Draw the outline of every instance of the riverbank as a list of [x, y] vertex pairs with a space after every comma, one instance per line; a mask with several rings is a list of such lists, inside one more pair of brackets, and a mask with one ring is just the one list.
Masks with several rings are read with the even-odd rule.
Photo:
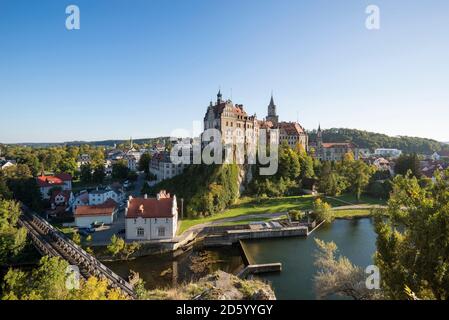
[[[300, 196], [282, 197], [278, 198], [260, 199], [249, 197], [245, 197], [238, 200], [238, 202], [229, 209], [221, 213], [211, 216], [194, 219], [181, 219], [177, 234], [181, 235], [186, 231], [210, 225], [227, 225], [238, 224], [239, 220], [248, 222], [253, 221], [266, 221], [272, 218], [278, 218], [291, 210], [297, 210], [304, 211], [313, 209], [313, 202], [319, 196], [305, 195]], [[340, 208], [351, 209], [349, 208], [365, 209], [369, 209], [377, 207], [382, 207], [386, 204], [384, 200], [375, 199], [367, 196], [362, 196], [359, 202], [353, 195], [346, 194], [335, 197], [325, 197], [325, 201], [329, 203], [334, 209]], [[349, 218], [349, 212], [344, 215]]]

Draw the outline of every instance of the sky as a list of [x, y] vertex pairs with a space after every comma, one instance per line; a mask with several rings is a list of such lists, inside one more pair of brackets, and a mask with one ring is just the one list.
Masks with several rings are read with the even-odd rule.
[[[445, 0], [333, 0], [145, 0], [69, 0], [0, 0], [0, 142], [6, 143], [143, 138], [169, 135], [175, 129], [192, 130], [192, 121], [202, 121], [210, 100], [215, 100], [218, 89], [235, 103], [243, 104], [246, 111], [262, 119], [265, 115], [272, 91], [280, 118], [284, 121], [298, 121], [307, 129], [339, 127], [353, 128], [395, 135], [417, 136], [449, 141], [449, 40], [449, 2]], [[369, 30], [365, 27], [366, 7], [372, 3], [380, 8], [380, 30]], [[66, 6], [76, 4], [80, 10], [80, 30], [66, 30]]]

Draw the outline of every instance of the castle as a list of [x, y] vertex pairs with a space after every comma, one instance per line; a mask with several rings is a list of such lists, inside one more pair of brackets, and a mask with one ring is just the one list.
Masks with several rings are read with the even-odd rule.
[[239, 104], [235, 104], [230, 100], [224, 101], [220, 90], [217, 95], [217, 99], [215, 103], [211, 102], [207, 109], [204, 119], [204, 130], [211, 129], [216, 129], [220, 131], [222, 138], [222, 143], [226, 145], [233, 145], [240, 143], [246, 146], [253, 144], [257, 144], [260, 129], [266, 129], [268, 133], [272, 129], [279, 129], [279, 143], [287, 142], [291, 148], [302, 148], [307, 151], [308, 143], [308, 136], [304, 128], [298, 122], [279, 122], [279, 118], [276, 112], [276, 105], [272, 94], [268, 109], [267, 117], [262, 120], [258, 120], [256, 114], [250, 115], [245, 111], [243, 105]]

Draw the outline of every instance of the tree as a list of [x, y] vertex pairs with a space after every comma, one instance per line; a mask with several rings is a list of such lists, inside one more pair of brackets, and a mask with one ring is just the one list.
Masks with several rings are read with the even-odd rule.
[[322, 165], [319, 183], [319, 190], [325, 194], [331, 196], [335, 196], [340, 195], [343, 191], [347, 189], [348, 185], [347, 179], [341, 175], [335, 170], [332, 167], [331, 162], [327, 161]]
[[122, 180], [127, 179], [129, 171], [127, 164], [125, 160], [119, 160], [112, 165], [112, 178]]
[[401, 155], [397, 160], [395, 165], [394, 170], [396, 174], [404, 175], [405, 176], [408, 172], [410, 170], [413, 176], [419, 178], [421, 175], [420, 162], [418, 157], [417, 154], [413, 154], [409, 155]]
[[56, 170], [57, 173], [67, 173], [73, 176], [74, 176], [77, 170], [77, 164], [75, 159], [67, 156], [62, 159], [61, 160], [58, 164], [58, 166]]
[[97, 164], [99, 165], [96, 165], [93, 172], [92, 177], [93, 182], [99, 184], [103, 183], [104, 180], [106, 175], [104, 170], [104, 166], [101, 164]]
[[25, 228], [18, 227], [18, 223], [19, 217], [22, 213], [19, 205], [17, 202], [10, 200], [0, 200], [0, 263], [5, 263], [19, 254], [25, 246], [27, 233]]
[[128, 260], [131, 255], [136, 252], [140, 248], [140, 244], [136, 242], [128, 243], [127, 243], [120, 237], [115, 236], [117, 235], [112, 235], [110, 244], [107, 246], [107, 250], [111, 255], [115, 256], [119, 255], [122, 259], [127, 260]]
[[449, 299], [449, 262], [448, 258], [449, 246], [449, 170], [445, 170], [444, 174], [437, 173], [435, 182], [429, 185], [421, 186], [418, 179], [410, 173], [405, 176], [397, 175], [393, 181], [393, 189], [386, 210], [377, 210], [375, 217], [375, 230], [377, 234], [377, 251], [375, 255], [375, 262], [381, 273], [381, 285], [387, 297], [394, 299], [408, 299], [404, 286], [409, 287], [417, 296], [423, 299]]
[[118, 237], [114, 234], [111, 238], [110, 244], [107, 247], [107, 251], [114, 256], [115, 256], [121, 252], [122, 252], [125, 246], [125, 240], [120, 237]]
[[88, 183], [92, 182], [92, 168], [90, 164], [88, 163], [86, 164], [82, 164], [80, 168], [80, 180], [84, 183]]
[[332, 207], [327, 203], [326, 203], [319, 198], [314, 201], [313, 208], [313, 212], [315, 217], [319, 222], [324, 221], [327, 223], [331, 223], [333, 220], [333, 214]]
[[149, 172], [149, 168], [151, 160], [151, 156], [150, 153], [146, 152], [144, 153], [143, 153], [139, 161], [138, 165], [139, 171], [144, 171], [147, 175]]
[[86, 280], [79, 278], [79, 289], [72, 288], [67, 285], [70, 276], [67, 272], [69, 264], [58, 257], [43, 256], [39, 262], [38, 267], [30, 272], [25, 272], [20, 270], [10, 269], [4, 277], [4, 282], [2, 286], [3, 292], [2, 300], [103, 300], [110, 300], [127, 299], [118, 289], [109, 288], [106, 279], [99, 279], [95, 277], [91, 277]]
[[334, 295], [346, 296], [358, 300], [370, 300], [380, 296], [379, 292], [367, 289], [366, 282], [366, 275], [360, 267], [353, 265], [349, 259], [343, 256], [337, 257], [337, 245], [333, 242], [327, 243], [319, 239], [314, 239], [318, 248], [315, 257], [315, 265], [317, 269], [314, 279], [314, 286], [318, 299], [328, 298]]
[[72, 234], [72, 240], [75, 244], [80, 245], [81, 243], [81, 238], [80, 234], [76, 231], [75, 230]]
[[359, 160], [352, 163], [352, 170], [350, 173], [350, 178], [352, 189], [355, 194], [358, 201], [360, 200], [362, 193], [368, 185], [370, 180], [371, 175], [374, 173], [374, 169], [366, 164], [361, 160]]

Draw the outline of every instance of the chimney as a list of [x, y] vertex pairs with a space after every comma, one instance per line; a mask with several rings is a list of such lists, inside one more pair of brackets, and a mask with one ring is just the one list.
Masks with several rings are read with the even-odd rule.
[[148, 198], [147, 194], [144, 194], [144, 199], [147, 199]]

